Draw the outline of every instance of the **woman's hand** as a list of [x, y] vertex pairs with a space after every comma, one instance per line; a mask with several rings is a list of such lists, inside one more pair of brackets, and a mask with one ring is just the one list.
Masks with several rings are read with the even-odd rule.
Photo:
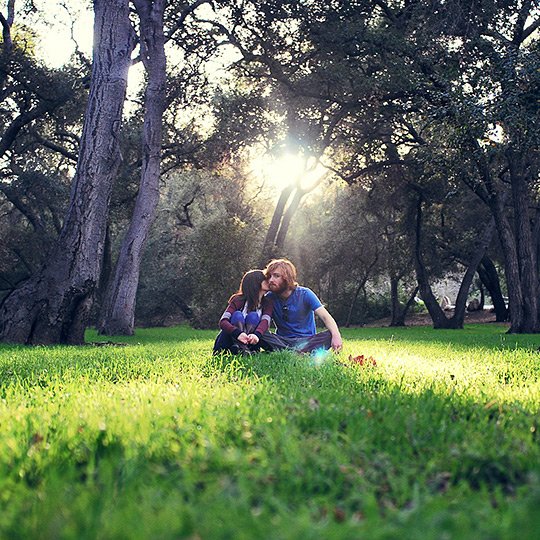
[[248, 343], [252, 345], [255, 345], [259, 343], [259, 339], [257, 335], [253, 334], [250, 334], [246, 337], [248, 337]]
[[242, 332], [237, 338], [237, 340], [246, 345], [250, 343], [249, 338], [249, 336], [244, 332]]

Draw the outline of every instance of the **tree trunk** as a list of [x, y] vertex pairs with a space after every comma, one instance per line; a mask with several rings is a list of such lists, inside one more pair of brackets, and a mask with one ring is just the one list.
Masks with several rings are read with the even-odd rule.
[[285, 239], [290, 225], [290, 223], [300, 204], [301, 200], [305, 194], [305, 191], [297, 187], [293, 197], [285, 213], [283, 214], [281, 222], [276, 238], [275, 243], [276, 249], [278, 253], [282, 252], [285, 243]]
[[503, 322], [508, 320], [508, 312], [501, 290], [498, 273], [494, 264], [488, 256], [484, 256], [477, 270], [482, 282], [486, 288], [492, 300], [494, 306], [497, 322]]
[[417, 203], [415, 255], [415, 265], [419, 291], [420, 295], [426, 306], [433, 322], [434, 328], [449, 328], [450, 324], [434, 295], [430, 286], [426, 269], [423, 262], [422, 251], [422, 206], [423, 200], [420, 196]]
[[362, 289], [365, 285], [367, 278], [363, 280], [362, 280], [356, 289], [355, 293], [351, 302], [351, 304], [349, 308], [347, 319], [345, 323], [345, 327], [349, 327], [351, 322], [352, 315], [358, 296]]
[[480, 299], [479, 310], [482, 311], [484, 310], [485, 300], [485, 294], [483, 285], [481, 281], [482, 280], [479, 280], [478, 285], [480, 292]]
[[518, 265], [521, 279], [522, 297], [523, 301], [520, 307], [522, 311], [522, 323], [519, 329], [520, 333], [531, 333], [539, 331], [538, 312], [538, 275], [535, 257], [535, 249], [531, 232], [531, 226], [529, 208], [529, 189], [524, 172], [524, 158], [521, 153], [510, 148], [507, 152], [512, 190], [515, 226], [515, 235], [517, 247]]
[[505, 266], [505, 274], [508, 292], [509, 302], [509, 312], [511, 324], [509, 331], [511, 333], [518, 333], [525, 332], [525, 325], [523, 309], [523, 296], [516, 243], [512, 232], [512, 228], [507, 217], [503, 214], [503, 202], [498, 197], [490, 204], [497, 226], [498, 234], [504, 256]]
[[493, 235], [495, 224], [494, 219], [490, 220], [485, 229], [473, 256], [468, 266], [460, 286], [456, 300], [454, 314], [451, 318], [447, 318], [435, 297], [430, 287], [426, 270], [422, 260], [421, 248], [422, 246], [421, 227], [422, 215], [422, 199], [420, 198], [418, 203], [417, 212], [416, 235], [416, 266], [418, 283], [421, 296], [425, 303], [433, 322], [434, 328], [461, 329], [463, 327], [468, 293], [478, 266], [484, 255]]
[[404, 320], [399, 319], [400, 308], [399, 295], [399, 277], [391, 276], [390, 279], [390, 286], [391, 308], [391, 319], [390, 326], [404, 326], [405, 324]]
[[76, 172], [73, 181], [70, 204], [59, 239], [46, 264], [22, 286], [7, 297], [0, 310], [0, 338], [4, 341], [29, 344], [82, 343], [94, 292], [100, 277], [111, 188], [120, 160], [118, 138], [126, 90], [130, 58], [134, 43], [132, 28], [129, 19], [129, 0], [95, 0], [94, 48], [91, 84]]
[[277, 203], [264, 241], [260, 264], [262, 266], [266, 265], [269, 259], [273, 258], [276, 254], [275, 248], [276, 238], [285, 209], [286, 205], [295, 187], [291, 185], [284, 188], [281, 193]]
[[391, 321], [389, 325], [391, 327], [404, 327], [407, 314], [414, 301], [414, 299], [418, 291], [418, 285], [409, 296], [409, 298], [405, 306], [401, 308], [398, 295], [398, 291], [399, 277], [392, 277], [390, 281], [391, 283], [391, 301], [392, 305], [391, 312]]
[[140, 186], [131, 222], [122, 243], [114, 277], [109, 286], [104, 300], [102, 322], [98, 332], [107, 335], [132, 335], [134, 331], [134, 318], [141, 260], [148, 233], [153, 222], [159, 197], [159, 187], [162, 135], [162, 119], [166, 101], [166, 58], [164, 48], [165, 40], [163, 26], [165, 0], [157, 0], [152, 4], [142, 0], [133, 0], [140, 18], [141, 54], [148, 76], [148, 81], [145, 96], [145, 112], [143, 130], [142, 152], [143, 156]]

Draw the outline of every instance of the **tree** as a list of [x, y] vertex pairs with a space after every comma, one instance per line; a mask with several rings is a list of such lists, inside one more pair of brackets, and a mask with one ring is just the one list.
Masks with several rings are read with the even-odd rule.
[[253, 198], [248, 179], [230, 167], [222, 169], [211, 174], [205, 170], [178, 171], [169, 173], [164, 177], [156, 220], [151, 232], [141, 269], [141, 277], [137, 303], [137, 324], [158, 324], [188, 319], [198, 327], [215, 327], [230, 295], [235, 290], [244, 271], [256, 263], [263, 237], [261, 233], [265, 203]]
[[[533, 228], [538, 220], [533, 211], [537, 199], [535, 185], [538, 171], [539, 113], [533, 98], [537, 94], [540, 59], [537, 40], [529, 39], [540, 26], [540, 14], [534, 2], [526, 0], [522, 2], [486, 2], [463, 11], [459, 2], [447, 2], [443, 10], [431, 13], [419, 4], [400, 12], [381, 1], [389, 25], [401, 29], [418, 29], [415, 35], [416, 50], [405, 54], [404, 59], [416, 66], [426, 81], [432, 81], [432, 91], [420, 100], [425, 115], [451, 127], [453, 134], [450, 139], [440, 139], [441, 152], [456, 155], [460, 178], [483, 200], [493, 215], [504, 256], [506, 278], [510, 302], [511, 332], [536, 332], [540, 330], [538, 315], [538, 263]], [[451, 40], [452, 47], [433, 46], [436, 36]], [[441, 53], [446, 57], [445, 67], [441, 63]]]
[[[129, 227], [123, 239], [113, 278], [108, 285], [98, 327], [102, 334], [132, 334], [134, 330], [135, 306], [143, 250], [153, 221], [159, 196], [160, 164], [164, 163], [164, 171], [170, 171], [196, 162], [202, 139], [193, 123], [183, 128], [179, 127], [178, 111], [184, 108], [185, 115], [194, 114], [198, 106], [204, 105], [205, 93], [204, 66], [205, 62], [216, 50], [215, 37], [198, 25], [190, 26], [188, 16], [207, 1], [197, 0], [188, 5], [180, 2], [133, 0], [140, 19], [141, 57], [147, 73], [147, 87], [144, 99], [143, 148], [141, 177], [136, 201]], [[184, 56], [181, 66], [166, 76], [165, 42], [175, 45], [177, 54]]]
[[44, 267], [6, 298], [0, 309], [0, 338], [5, 341], [30, 344], [65, 343], [82, 343], [89, 313], [101, 268], [109, 201], [113, 179], [120, 160], [118, 140], [127, 83], [127, 75], [135, 42], [133, 29], [130, 22], [128, 0], [95, 0], [94, 47], [91, 84], [76, 172], [73, 181], [70, 204], [59, 239]]
[[144, 104], [145, 108], [142, 147], [142, 158], [141, 180], [138, 194], [130, 225], [121, 246], [114, 277], [109, 284], [102, 309], [102, 322], [99, 328], [100, 333], [108, 335], [133, 335], [136, 296], [139, 280], [140, 266], [143, 250], [150, 227], [153, 221], [159, 196], [159, 186], [162, 138], [162, 118], [166, 104], [166, 66], [164, 24], [163, 18], [166, 5], [165, 0], [158, 0], [152, 3], [144, 0], [133, 0], [140, 20], [140, 32], [141, 56], [148, 78]]

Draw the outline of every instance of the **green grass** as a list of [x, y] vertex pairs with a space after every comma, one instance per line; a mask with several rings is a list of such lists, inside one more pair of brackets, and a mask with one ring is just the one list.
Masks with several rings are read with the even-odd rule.
[[[461, 331], [437, 331], [427, 328], [345, 329], [345, 351], [338, 357], [331, 355], [320, 360], [286, 353], [262, 354], [251, 358], [211, 357], [213, 333], [183, 328], [137, 330], [135, 337], [114, 339], [122, 346], [36, 347], [0, 346], [0, 538], [178, 538], [205, 539], [449, 538], [521, 539], [540, 538], [540, 380], [540, 336], [511, 336], [499, 325], [472, 325]], [[347, 355], [373, 355], [377, 366], [347, 366]], [[88, 342], [102, 340], [90, 331]]]

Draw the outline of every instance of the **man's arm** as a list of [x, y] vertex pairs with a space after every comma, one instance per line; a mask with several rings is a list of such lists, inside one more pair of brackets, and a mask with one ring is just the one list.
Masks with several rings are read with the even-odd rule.
[[321, 306], [314, 311], [317, 316], [321, 319], [326, 327], [330, 332], [332, 336], [331, 345], [333, 350], [337, 352], [341, 350], [343, 344], [342, 339], [337, 323], [324, 306]]

